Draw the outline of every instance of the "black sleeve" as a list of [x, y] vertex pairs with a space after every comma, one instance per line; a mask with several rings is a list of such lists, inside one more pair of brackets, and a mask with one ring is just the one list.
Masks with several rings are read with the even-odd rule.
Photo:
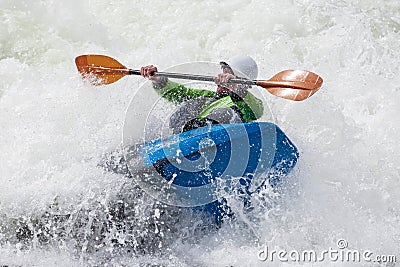
[[240, 85], [238, 85], [237, 90], [233, 91], [230, 91], [229, 95], [234, 103], [235, 102], [241, 101], [246, 97], [247, 93], [247, 88]]

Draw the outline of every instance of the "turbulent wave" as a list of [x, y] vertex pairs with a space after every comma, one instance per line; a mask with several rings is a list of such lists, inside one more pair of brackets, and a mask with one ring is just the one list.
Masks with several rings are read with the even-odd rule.
[[[353, 249], [370, 250], [378, 254], [399, 254], [400, 184], [398, 124], [400, 89], [399, 66], [400, 5], [397, 0], [365, 1], [221, 1], [217, 3], [213, 1], [121, 1], [114, 3], [95, 1], [12, 1], [2, 0], [0, 8], [0, 265], [33, 266], [115, 265], [226, 266], [266, 266], [256, 256], [263, 243], [287, 250], [326, 249], [335, 245], [338, 239], [345, 239]], [[242, 212], [238, 206], [238, 217], [217, 228], [198, 214], [158, 203], [135, 187], [129, 178], [102, 170], [98, 165], [105, 155], [120, 145], [125, 113], [133, 96], [144, 80], [138, 77], [129, 77], [107, 87], [93, 88], [82, 82], [74, 66], [74, 56], [87, 53], [107, 54], [134, 68], [153, 63], [163, 69], [183, 62], [198, 61], [220, 61], [236, 54], [246, 53], [254, 57], [260, 66], [260, 78], [268, 78], [282, 69], [309, 69], [324, 77], [324, 88], [305, 102], [292, 102], [265, 94], [277, 123], [301, 151], [300, 162], [279, 191], [266, 190], [253, 199], [254, 209]], [[228, 201], [234, 207], [239, 203], [233, 195]]]

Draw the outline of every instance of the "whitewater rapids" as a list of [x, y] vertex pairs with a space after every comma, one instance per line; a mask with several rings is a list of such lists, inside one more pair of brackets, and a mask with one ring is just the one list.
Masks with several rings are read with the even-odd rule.
[[[80, 266], [85, 265], [148, 266], [268, 266], [257, 258], [262, 245], [289, 250], [322, 250], [335, 247], [338, 240], [345, 239], [351, 249], [369, 250], [377, 254], [394, 254], [400, 262], [400, 145], [399, 141], [400, 89], [400, 2], [396, 0], [334, 1], [312, 0], [232, 1], [119, 1], [110, 3], [97, 0], [49, 1], [0, 0], [0, 266]], [[297, 146], [301, 153], [299, 163], [280, 193], [272, 193], [265, 208], [262, 199], [249, 217], [243, 216], [216, 229], [206, 223], [192, 224], [196, 214], [166, 207], [144, 194], [126, 177], [105, 171], [97, 166], [105, 154], [120, 146], [125, 113], [135, 92], [145, 81], [140, 77], [127, 77], [111, 86], [94, 88], [82, 82], [74, 65], [74, 57], [86, 53], [106, 54], [133, 68], [155, 63], [161, 70], [183, 62], [200, 61], [218, 62], [237, 54], [249, 54], [259, 63], [259, 78], [268, 78], [283, 69], [308, 69], [324, 77], [324, 87], [308, 100], [301, 102], [288, 101], [265, 93], [275, 121]]]

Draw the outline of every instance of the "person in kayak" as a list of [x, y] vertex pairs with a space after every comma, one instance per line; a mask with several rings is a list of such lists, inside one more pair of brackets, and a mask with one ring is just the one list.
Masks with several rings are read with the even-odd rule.
[[[220, 62], [222, 72], [213, 78], [217, 86], [216, 91], [205, 90], [189, 88], [181, 84], [172, 81], [165, 77], [161, 77], [153, 76], [152, 73], [157, 72], [158, 68], [152, 65], [142, 67], [140, 71], [141, 75], [152, 81], [154, 90], [162, 97], [171, 102], [180, 106], [170, 118], [169, 126], [172, 128], [174, 134], [176, 134], [212, 124], [225, 124], [249, 122], [259, 119], [263, 113], [263, 102], [248, 91], [249, 85], [230, 84], [228, 80], [238, 77], [256, 80], [258, 73], [258, 68], [256, 63], [250, 56], [237, 56], [230, 59], [226, 62]], [[233, 216], [233, 214], [223, 198], [217, 202], [213, 202], [201, 207], [192, 208], [196, 211], [205, 211], [211, 215], [217, 225], [220, 225], [224, 216]], [[106, 170], [132, 177], [138, 173], [132, 175], [125, 160], [125, 156], [117, 152], [108, 156], [105, 162], [101, 164]], [[163, 174], [163, 167], [170, 162], [167, 159], [156, 162], [153, 166], [158, 173]]]
[[[141, 75], [151, 80], [157, 93], [167, 100], [175, 104], [180, 104], [179, 108], [170, 118], [169, 125], [175, 135], [176, 134], [212, 124], [226, 124], [248, 122], [254, 121], [261, 117], [263, 113], [263, 102], [248, 91], [249, 85], [238, 85], [229, 83], [230, 79], [238, 77], [256, 80], [258, 73], [258, 68], [256, 63], [250, 56], [237, 56], [230, 59], [226, 62], [220, 62], [222, 72], [213, 78], [217, 86], [216, 92], [214, 91], [189, 88], [181, 84], [172, 81], [165, 77], [160, 77], [152, 76], [152, 73], [158, 71], [157, 67], [150, 65], [141, 68]], [[110, 171], [132, 177], [129, 171], [121, 151], [117, 151], [107, 155], [99, 165]], [[156, 170], [160, 170], [167, 161], [155, 163]]]
[[165, 77], [152, 76], [153, 73], [158, 71], [157, 67], [151, 65], [140, 68], [141, 75], [152, 81], [153, 87], [162, 97], [171, 102], [180, 105], [179, 109], [170, 117], [170, 127], [175, 135], [176, 134], [211, 124], [220, 124], [239, 123], [255, 121], [263, 115], [263, 102], [248, 91], [249, 85], [230, 84], [229, 80], [236, 77], [247, 78], [253, 80], [257, 78], [258, 72], [258, 68], [256, 63], [250, 56], [237, 56], [230, 59], [226, 62], [220, 62], [222, 72], [213, 78], [217, 86], [216, 92], [212, 91], [188, 88], [178, 83], [170, 81]]

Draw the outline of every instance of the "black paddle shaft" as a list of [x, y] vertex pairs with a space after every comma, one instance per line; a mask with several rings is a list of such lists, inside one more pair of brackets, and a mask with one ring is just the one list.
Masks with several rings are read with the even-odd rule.
[[[191, 74], [171, 73], [167, 72], [155, 72], [154, 71], [153, 76], [160, 77], [164, 77], [180, 79], [195, 80], [203, 81], [214, 82], [214, 77], [212, 76], [199, 75]], [[256, 85], [256, 81], [243, 78], [235, 78], [229, 80], [229, 83], [242, 84], [252, 85]], [[139, 70], [134, 70], [130, 69], [129, 72], [130, 75], [141, 75]]]

